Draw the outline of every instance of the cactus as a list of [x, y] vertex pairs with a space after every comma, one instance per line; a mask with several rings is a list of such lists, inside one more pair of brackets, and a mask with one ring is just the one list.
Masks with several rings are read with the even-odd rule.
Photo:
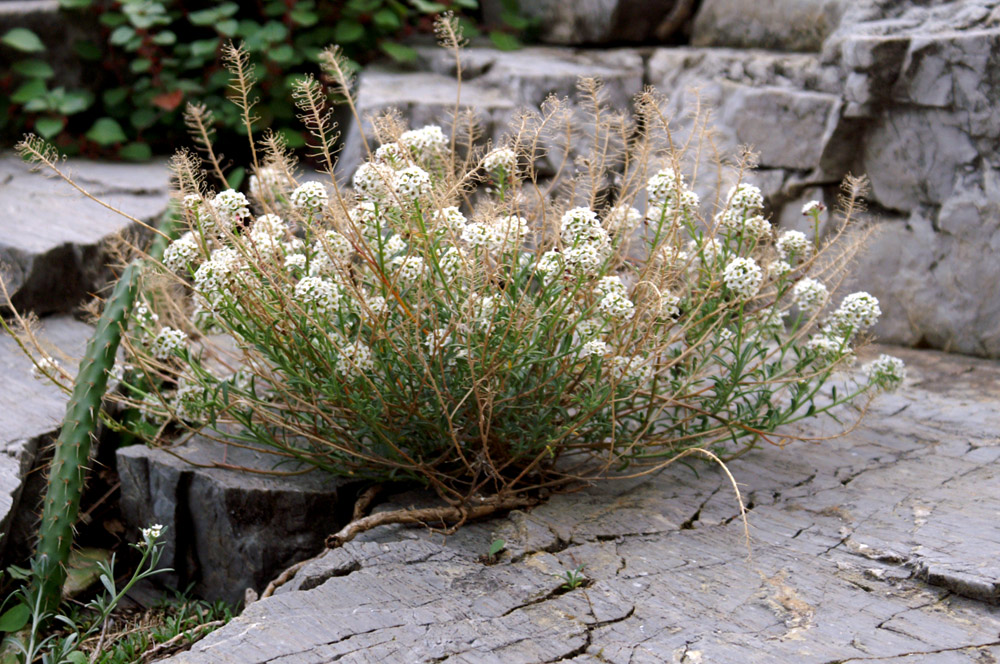
[[141, 268], [139, 262], [134, 262], [125, 269], [105, 307], [80, 365], [61, 430], [55, 445], [39, 532], [39, 540], [36, 556], [38, 574], [34, 580], [42, 596], [45, 610], [55, 610], [61, 599], [61, 591], [66, 575], [65, 567], [72, 542], [73, 530], [77, 519], [90, 447], [108, 381], [108, 372], [113, 366], [123, 331], [137, 291]]

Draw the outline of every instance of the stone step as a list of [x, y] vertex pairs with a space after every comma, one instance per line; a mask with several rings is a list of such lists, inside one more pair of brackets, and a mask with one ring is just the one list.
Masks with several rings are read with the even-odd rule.
[[[995, 402], [1000, 390], [1000, 363], [928, 351], [880, 348], [904, 356], [910, 375], [901, 391], [878, 400], [860, 428], [840, 439], [762, 447], [728, 464], [749, 507], [750, 541], [746, 539], [730, 482], [716, 467], [698, 464], [697, 475], [678, 464], [648, 478], [598, 484], [581, 492], [557, 496], [528, 512], [466, 526], [449, 538], [423, 528], [393, 526], [371, 531], [309, 563], [274, 596], [254, 603], [231, 623], [167, 662], [178, 664], [349, 662], [673, 662], [722, 664], [865, 661], [988, 662], [1000, 657], [1000, 568], [996, 554], [1000, 533], [1000, 442]], [[495, 537], [505, 539], [507, 551], [494, 566], [480, 561]], [[581, 567], [589, 585], [572, 590], [563, 587], [565, 571]]]
[[[57, 434], [65, 412], [68, 396], [50, 382], [34, 378], [31, 373], [32, 364], [9, 335], [0, 330], [0, 374], [3, 378], [3, 387], [0, 391], [0, 538], [0, 554], [20, 554], [33, 543], [35, 516], [38, 512], [45, 484], [45, 473], [36, 467], [40, 450]], [[67, 316], [55, 316], [43, 320], [39, 336], [52, 357], [73, 374], [92, 332], [92, 327]], [[9, 562], [14, 558], [0, 555], [0, 559]]]
[[[111, 275], [107, 267], [106, 244], [118, 234], [127, 231], [138, 234], [142, 229], [125, 218], [88, 199], [65, 182], [29, 172], [26, 165], [14, 156], [0, 157], [0, 278], [4, 279], [15, 308], [40, 314], [73, 311], [104, 286]], [[167, 169], [163, 159], [144, 164], [118, 164], [71, 160], [62, 166], [74, 176], [79, 185], [95, 196], [146, 223], [156, 222], [166, 209], [169, 198]]]

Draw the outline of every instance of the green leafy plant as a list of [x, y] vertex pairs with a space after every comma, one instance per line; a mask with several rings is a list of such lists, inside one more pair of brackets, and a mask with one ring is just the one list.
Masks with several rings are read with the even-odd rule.
[[[762, 444], [784, 444], [796, 435], [785, 426], [828, 412], [903, 380], [902, 363], [887, 356], [868, 366], [868, 378], [846, 371], [880, 312], [876, 299], [864, 292], [849, 294], [835, 307], [830, 294], [864, 237], [851, 234], [862, 179], [848, 181], [834, 232], [821, 244], [797, 231], [776, 232], [762, 215], [763, 198], [745, 161], [719, 169], [729, 181], [715, 184], [714, 203], [702, 202], [685, 172], [696, 149], [675, 139], [653, 91], [636, 97], [636, 118], [607, 108], [598, 81], [582, 80], [577, 109], [555, 100], [520, 115], [505, 141], [483, 151], [472, 114], [456, 112], [449, 132], [436, 125], [407, 130], [391, 113], [374, 122], [378, 141], [346, 190], [334, 178], [335, 137], [325, 86], [309, 77], [297, 80], [292, 97], [310, 135], [309, 150], [330, 181], [300, 180], [280, 134], [266, 133], [259, 153], [251, 143], [250, 194], [209, 188], [203, 171], [221, 173], [221, 160], [205, 140], [200, 155], [182, 150], [171, 163], [187, 231], [144, 266], [142, 299], [129, 324], [121, 397], [133, 432], [153, 444], [192, 431], [230, 443], [272, 451], [278, 464], [297, 464], [372, 482], [418, 481], [439, 495], [443, 507], [372, 514], [327, 539], [333, 547], [378, 523], [457, 522], [532, 503], [544, 495], [592, 481], [650, 473], [695, 454], [720, 463]], [[254, 135], [252, 66], [246, 49], [226, 48], [236, 107], [248, 135]], [[333, 92], [352, 106], [350, 65], [336, 47], [319, 55]], [[438, 37], [460, 59], [460, 26], [450, 15], [437, 22]], [[544, 154], [565, 164], [560, 182], [545, 183], [534, 168]], [[581, 113], [589, 113], [587, 142], [576, 140]], [[196, 136], [207, 135], [199, 116], [191, 117]], [[27, 157], [37, 152], [29, 139], [20, 145]]]
[[[164, 545], [160, 541], [164, 527], [155, 525], [142, 530], [142, 540], [137, 544], [130, 544], [142, 555], [136, 569], [124, 586], [119, 588], [116, 581], [114, 556], [108, 561], [99, 561], [100, 581], [105, 591], [85, 604], [82, 611], [73, 615], [59, 614], [46, 595], [46, 585], [50, 577], [50, 572], [39, 557], [33, 560], [31, 570], [16, 570], [27, 583], [3, 601], [5, 605], [13, 601], [13, 606], [0, 615], [0, 631], [9, 632], [3, 643], [3, 647], [14, 654], [18, 663], [29, 664], [40, 660], [48, 664], [82, 664], [95, 661], [97, 653], [103, 652], [109, 618], [125, 594], [138, 582], [169, 569], [157, 569]], [[93, 647], [95, 657], [88, 658], [80, 646], [93, 636], [98, 640]], [[52, 629], [53, 621], [60, 623], [57, 629]]]
[[[219, 2], [195, 11], [179, 0], [125, 0], [119, 3], [96, 0], [61, 0], [60, 5], [72, 21], [79, 12], [97, 13], [102, 32], [96, 42], [80, 42], [75, 51], [91, 71], [99, 68], [108, 72], [96, 97], [90, 90], [50, 86], [57, 72], [41, 58], [46, 48], [36, 34], [22, 27], [9, 30], [0, 41], [26, 58], [13, 63], [10, 75], [0, 78], [0, 107], [13, 105], [16, 111], [0, 124], [0, 132], [9, 136], [28, 128], [45, 139], [54, 140], [65, 153], [114, 154], [133, 160], [148, 159], [155, 150], [171, 149], [185, 135], [184, 108], [193, 98], [212, 114], [227, 154], [241, 150], [242, 119], [226, 101], [228, 77], [222, 63], [224, 47], [230, 40], [241, 40], [251, 62], [261, 74], [255, 113], [293, 148], [303, 146], [305, 138], [287, 101], [298, 80], [316, 65], [322, 47], [332, 41], [342, 44], [353, 65], [383, 55], [402, 62], [414, 60], [417, 52], [398, 41], [412, 32], [429, 29], [432, 15], [450, 8], [466, 13], [462, 20], [467, 30], [474, 31], [478, 0], [349, 0], [345, 2], [268, 0], [258, 3]], [[509, 31], [492, 30], [491, 37], [502, 48], [516, 48], [515, 26], [528, 26], [515, 10], [507, 9], [503, 15]]]
[[565, 570], [561, 576], [564, 582], [561, 588], [567, 590], [574, 590], [585, 584], [587, 580], [586, 576], [583, 573], [584, 566], [582, 564], [573, 569]]

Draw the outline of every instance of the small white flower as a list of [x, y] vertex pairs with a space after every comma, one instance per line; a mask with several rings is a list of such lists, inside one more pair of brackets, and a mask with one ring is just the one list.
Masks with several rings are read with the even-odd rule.
[[622, 292], [613, 291], [604, 296], [598, 303], [598, 308], [606, 317], [621, 320], [629, 320], [634, 316], [635, 310], [635, 304]]
[[374, 370], [374, 362], [371, 350], [366, 344], [358, 340], [340, 349], [340, 354], [337, 360], [337, 371], [341, 374], [349, 374], [368, 373]]
[[394, 182], [395, 191], [400, 198], [407, 201], [413, 201], [426, 196], [431, 192], [431, 182], [429, 174], [423, 169], [417, 166], [411, 166], [399, 171], [396, 175]]
[[767, 268], [769, 273], [775, 274], [780, 277], [789, 273], [792, 268], [786, 261], [781, 260], [777, 261], [774, 261], [769, 264]]
[[797, 282], [792, 290], [792, 299], [802, 312], [809, 314], [820, 308], [824, 305], [829, 294], [827, 287], [822, 283], [817, 280], [807, 277]]
[[660, 297], [658, 316], [661, 318], [675, 318], [680, 315], [680, 308], [679, 306], [681, 301], [679, 297], [668, 292], [663, 292]]
[[537, 262], [535, 270], [545, 277], [551, 277], [561, 274], [563, 270], [562, 257], [560, 253], [556, 251], [550, 250], [543, 253]]
[[406, 163], [406, 159], [403, 148], [399, 144], [394, 142], [390, 142], [381, 145], [376, 151], [374, 156], [376, 161], [387, 165], [396, 168]]
[[648, 200], [652, 206], [663, 206], [669, 199], [677, 198], [677, 193], [685, 187], [684, 178], [678, 174], [671, 168], [663, 168], [648, 180], [647, 185]]
[[304, 183], [295, 189], [291, 194], [289, 200], [294, 208], [311, 213], [317, 212], [325, 207], [328, 201], [328, 192], [322, 183], [314, 181]]
[[186, 378], [181, 377], [176, 391], [173, 396], [172, 405], [175, 417], [179, 420], [186, 422], [198, 422], [203, 418], [205, 407], [204, 400], [205, 390], [200, 384], [189, 382]]
[[38, 380], [49, 380], [49, 376], [59, 377], [62, 373], [60, 365], [54, 358], [46, 356], [38, 359], [35, 365], [32, 366], [31, 373], [32, 377]]
[[564, 213], [561, 220], [561, 237], [566, 245], [573, 245], [583, 242], [588, 242], [602, 234], [606, 237], [606, 231], [601, 227], [596, 213], [588, 208], [579, 207], [571, 209]]
[[481, 222], [467, 223], [467, 225], [463, 228], [460, 239], [472, 247], [477, 247], [489, 249], [494, 246], [496, 239], [491, 229], [485, 224]]
[[595, 292], [602, 298], [613, 292], [623, 297], [627, 295], [627, 289], [619, 276], [605, 276], [600, 279], [594, 287]]
[[743, 224], [743, 228], [746, 235], [755, 238], [762, 238], [770, 235], [772, 231], [772, 227], [770, 222], [760, 215], [754, 215], [746, 219]]
[[203, 200], [201, 196], [197, 194], [189, 194], [184, 196], [183, 201], [184, 210], [195, 211], [202, 206]]
[[167, 269], [175, 273], [185, 269], [198, 258], [200, 251], [198, 244], [192, 232], [187, 232], [174, 241], [164, 250], [162, 262]]
[[153, 340], [150, 345], [150, 353], [156, 358], [162, 360], [167, 359], [184, 348], [187, 340], [187, 334], [183, 331], [174, 329], [170, 327], [164, 327]]
[[397, 273], [402, 280], [409, 282], [415, 282], [422, 279], [426, 272], [426, 265], [423, 258], [419, 256], [408, 256], [395, 259], [391, 263], [397, 267]]
[[307, 258], [304, 254], [298, 253], [291, 254], [288, 254], [285, 258], [285, 268], [288, 270], [304, 270], [307, 262]]
[[438, 264], [443, 275], [449, 280], [454, 279], [463, 265], [463, 256], [461, 250], [456, 247], [450, 247], [439, 257]]
[[219, 294], [232, 283], [234, 275], [240, 263], [240, 257], [236, 250], [229, 248], [220, 248], [212, 252], [209, 260], [203, 263], [196, 271], [194, 275], [194, 281], [195, 287], [206, 295]]
[[652, 369], [648, 365], [647, 359], [639, 356], [615, 356], [612, 361], [613, 371], [618, 380], [627, 381], [641, 381], [651, 379]]
[[273, 165], [262, 165], [258, 170], [256, 174], [252, 174], [249, 179], [249, 189], [252, 196], [259, 201], [264, 201], [273, 199], [276, 194], [280, 194], [287, 180], [286, 174], [279, 168]]
[[820, 213], [826, 209], [826, 206], [821, 202], [817, 200], [811, 200], [803, 205], [802, 210], [802, 216], [809, 216]]
[[231, 230], [250, 217], [249, 202], [245, 195], [232, 189], [229, 189], [217, 194], [212, 202], [212, 206], [220, 217], [229, 224], [229, 229]]
[[497, 148], [489, 152], [483, 159], [483, 166], [486, 170], [492, 172], [501, 171], [508, 177], [516, 176], [517, 162], [517, 153], [508, 148]]
[[729, 262], [723, 272], [723, 280], [727, 288], [739, 298], [748, 299], [756, 295], [760, 288], [763, 278], [762, 271], [754, 259], [746, 257], [738, 257]]
[[584, 344], [581, 350], [581, 355], [585, 357], [594, 356], [594, 355], [602, 357], [610, 353], [612, 348], [605, 342], [600, 340], [591, 340]]
[[448, 328], [439, 328], [429, 332], [424, 340], [424, 344], [429, 352], [433, 354], [439, 353], [451, 340], [451, 334]]
[[264, 214], [256, 219], [252, 227], [253, 231], [256, 232], [269, 235], [276, 239], [283, 239], [290, 230], [288, 224], [279, 216], [275, 214]]
[[727, 328], [722, 328], [718, 330], [717, 335], [720, 344], [725, 344], [732, 340], [736, 336], [734, 332]]
[[458, 207], [451, 206], [439, 210], [435, 210], [432, 216], [432, 220], [436, 228], [443, 232], [451, 232], [460, 236], [468, 221], [465, 216]]
[[600, 320], [593, 318], [589, 318], [578, 321], [575, 328], [577, 333], [581, 339], [588, 339], [598, 334], [603, 327], [604, 323]]
[[565, 264], [569, 270], [575, 273], [587, 276], [593, 276], [597, 274], [607, 257], [609, 252], [607, 246], [592, 242], [568, 248], [563, 257]]
[[316, 239], [310, 248], [312, 259], [310, 266], [310, 273], [315, 275], [334, 270], [338, 266], [346, 264], [353, 253], [353, 248], [345, 236], [335, 230], [327, 230], [322, 237]]
[[383, 246], [383, 252], [386, 257], [393, 257], [405, 254], [408, 249], [408, 247], [405, 241], [400, 235], [396, 234], [386, 240]]
[[358, 226], [365, 237], [374, 238], [380, 235], [385, 223], [384, 217], [375, 202], [371, 200], [363, 200], [356, 205], [349, 211], [348, 216], [353, 223]]
[[705, 237], [698, 240], [691, 240], [687, 246], [687, 252], [692, 255], [698, 256], [704, 265], [711, 266], [715, 264], [725, 251], [722, 242], [715, 238], [709, 237]]
[[841, 358], [849, 358], [853, 356], [853, 352], [845, 338], [843, 337], [831, 334], [817, 334], [812, 336], [806, 344], [807, 348], [816, 352], [819, 358], [828, 361], [835, 361]]
[[787, 261], [793, 257], [800, 260], [804, 260], [810, 256], [812, 251], [812, 244], [803, 232], [795, 230], [789, 230], [782, 233], [775, 244], [781, 258]]
[[428, 125], [418, 129], [405, 132], [399, 137], [399, 143], [412, 151], [419, 157], [426, 157], [442, 151], [446, 148], [448, 140], [439, 125]]
[[379, 295], [370, 295], [365, 298], [365, 302], [373, 314], [380, 316], [385, 315], [388, 311], [388, 305], [386, 299]]
[[161, 536], [163, 528], [162, 524], [154, 524], [147, 528], [141, 528], [141, 534], [144, 541], [148, 541], [157, 539]]
[[835, 329], [850, 335], [873, 326], [882, 314], [878, 299], [866, 292], [861, 291], [850, 294], [843, 299], [839, 307], [832, 315], [828, 324]]
[[330, 313], [339, 306], [342, 295], [340, 287], [329, 279], [315, 276], [308, 276], [301, 279], [296, 285], [294, 291], [295, 298], [304, 305], [314, 305], [322, 312]]
[[882, 353], [878, 358], [863, 367], [864, 372], [868, 376], [870, 384], [886, 391], [894, 390], [901, 385], [906, 376], [905, 365], [901, 359]]
[[752, 184], [745, 183], [741, 183], [731, 188], [728, 198], [728, 207], [733, 210], [739, 211], [744, 218], [758, 214], [763, 207], [764, 202], [762, 193], [760, 189]]
[[360, 198], [379, 200], [384, 199], [388, 194], [394, 180], [395, 174], [392, 169], [380, 164], [369, 162], [361, 165], [356, 171], [352, 180], [354, 188]]

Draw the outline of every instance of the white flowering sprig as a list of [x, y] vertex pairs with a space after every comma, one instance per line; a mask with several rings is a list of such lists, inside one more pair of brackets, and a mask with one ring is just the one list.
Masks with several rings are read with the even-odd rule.
[[[656, 466], [696, 448], [738, 454], [806, 415], [829, 412], [876, 385], [867, 379], [829, 398], [821, 386], [849, 362], [878, 308], [861, 296], [845, 298], [837, 310], [820, 318], [848, 250], [820, 261], [821, 249], [800, 233], [775, 237], [750, 170], [732, 192], [709, 192], [681, 152], [672, 152], [649, 95], [638, 104], [642, 130], [597, 107], [592, 130], [580, 132], [574, 115], [554, 107], [536, 116], [526, 112], [514, 133], [480, 159], [470, 115], [460, 114], [453, 137], [436, 125], [406, 130], [396, 114], [372, 119], [372, 151], [345, 184], [285, 181], [258, 187], [247, 207], [231, 195], [240, 223], [212, 231], [199, 222], [207, 208], [199, 163], [178, 161], [179, 200], [191, 195], [180, 237], [143, 286], [143, 302], [155, 303], [171, 329], [154, 320], [130, 330], [125, 361], [140, 369], [126, 377], [127, 403], [148, 418], [136, 431], [158, 428], [230, 435], [329, 472], [371, 481], [417, 480], [459, 504], [484, 491], [518, 497], [543, 486], [553, 490], [633, 464]], [[294, 171], [280, 149], [270, 149], [259, 160], [289, 177]], [[547, 183], [560, 136], [570, 136], [555, 183]], [[696, 187], [723, 207], [709, 214], [694, 191]], [[317, 155], [328, 147], [321, 136], [315, 139]], [[588, 140], [594, 144], [588, 154], [575, 154]]]

